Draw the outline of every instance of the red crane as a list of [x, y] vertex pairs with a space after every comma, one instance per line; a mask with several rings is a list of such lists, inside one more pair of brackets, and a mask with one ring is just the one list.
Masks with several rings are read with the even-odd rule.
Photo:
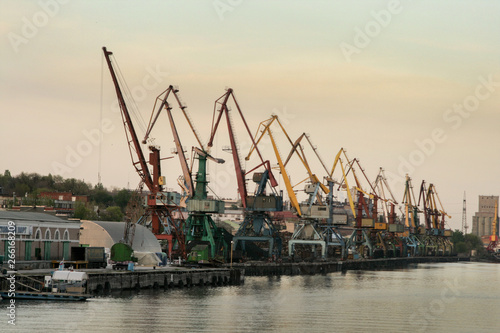
[[[258, 242], [268, 242], [268, 258], [275, 256], [280, 257], [282, 248], [282, 240], [279, 231], [271, 217], [270, 212], [278, 212], [283, 210], [283, 203], [282, 194], [277, 192], [275, 188], [278, 184], [272, 172], [270, 162], [264, 160], [259, 150], [256, 148], [260, 163], [256, 167], [247, 172], [243, 168], [240, 159], [238, 148], [236, 142], [234, 130], [234, 125], [232, 121], [228, 104], [231, 97], [253, 145], [252, 148], [257, 146], [238, 103], [233, 93], [233, 90], [229, 88], [226, 93], [216, 100], [214, 107], [214, 113], [211, 134], [208, 146], [212, 148], [215, 135], [223, 115], [225, 114], [227, 122], [232, 155], [234, 163], [238, 187], [238, 191], [245, 213], [245, 217], [233, 239], [233, 251], [237, 250], [239, 244], [241, 244], [241, 249], [244, 256], [246, 252], [245, 241]], [[247, 186], [245, 176], [261, 167], [265, 168], [264, 172], [254, 172], [252, 180], [258, 184], [258, 188], [254, 195], [248, 195]], [[270, 182], [272, 194], [266, 194], [266, 186]]]
[[[134, 168], [141, 178], [141, 182], [147, 186], [149, 193], [147, 196], [147, 205], [146, 212], [137, 223], [142, 223], [150, 218], [152, 231], [158, 239], [168, 240], [169, 255], [173, 250], [174, 237], [179, 245], [179, 253], [185, 258], [185, 243], [184, 236], [182, 231], [183, 225], [182, 215], [180, 214], [180, 222], [177, 224], [173, 216], [174, 211], [179, 210], [178, 206], [169, 202], [163, 191], [164, 177], [161, 176], [160, 151], [158, 147], [151, 145], [148, 147], [150, 151], [149, 158], [147, 163], [129, 113], [125, 100], [112, 64], [111, 58], [112, 52], [103, 47], [104, 55], [115, 87], [127, 140], [129, 150]], [[148, 162], [152, 166], [152, 174], [149, 169]]]
[[[184, 181], [189, 197], [194, 196], [194, 185], [190, 169], [181, 142], [174, 120], [171, 110], [172, 110], [172, 106], [168, 101], [169, 96], [173, 95], [177, 103], [195, 136], [201, 150], [206, 151], [193, 124], [186, 109], [187, 107], [182, 103], [176, 87], [170, 85], [165, 91], [160, 94], [155, 103], [146, 134], [143, 143], [147, 143], [146, 142], [163, 108], [167, 113], [171, 127], [175, 145], [176, 145], [176, 153], [179, 157], [180, 162], [184, 178]], [[158, 106], [156, 105], [160, 102]], [[155, 109], [157, 110], [155, 114]]]
[[[231, 88], [228, 88], [226, 93], [216, 100], [214, 110], [214, 118], [217, 111], [219, 112], [217, 119], [212, 125], [211, 136], [207, 147], [211, 148], [213, 145], [214, 138], [223, 114], [225, 114], [227, 122], [231, 147], [238, 185], [238, 190], [244, 209], [246, 209], [248, 204], [247, 201], [248, 196], [245, 178], [246, 173], [242, 168], [234, 133], [234, 127], [229, 113], [230, 109], [227, 104], [231, 96], [240, 116], [251, 139], [254, 147], [256, 146], [254, 139]], [[260, 166], [264, 166], [267, 170], [270, 183], [272, 187], [276, 187], [278, 184], [271, 170], [270, 163], [264, 160], [259, 150], [257, 148], [257, 153], [261, 162], [261, 164], [249, 172], [253, 171]], [[217, 110], [217, 105], [221, 106]]]

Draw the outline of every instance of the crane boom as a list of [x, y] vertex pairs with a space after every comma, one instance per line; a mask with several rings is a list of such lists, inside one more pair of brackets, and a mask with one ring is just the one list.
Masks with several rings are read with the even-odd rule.
[[[194, 185], [193, 180], [182, 145], [175, 123], [172, 113], [172, 108], [168, 101], [170, 94], [174, 95], [179, 107], [182, 111], [200, 146], [204, 150], [203, 146], [196, 131], [192, 122], [187, 113], [185, 104], [183, 105], [178, 95], [178, 89], [171, 85], [167, 89], [158, 96], [155, 102], [146, 134], [143, 140], [145, 144], [162, 110], [166, 111], [168, 116], [176, 148], [176, 153], [178, 154], [184, 178], [185, 185], [190, 198], [194, 195]], [[160, 103], [155, 115], [155, 109], [159, 101]]]
[[[115, 88], [118, 99], [122, 117], [124, 122], [124, 126], [126, 131], [127, 137], [132, 137], [128, 142], [129, 150], [131, 155], [133, 164], [142, 181], [143, 181], [151, 192], [155, 191], [155, 187], [145, 158], [143, 153], [135, 130], [131, 120], [130, 115], [117, 79], [110, 57], [114, 53], [107, 51], [106, 47], [103, 47], [104, 54]], [[134, 162], [132, 150], [135, 150], [139, 162]]]
[[[227, 122], [231, 147], [238, 186], [238, 191], [241, 198], [243, 207], [247, 209], [247, 201], [248, 193], [245, 180], [245, 176], [246, 174], [242, 167], [236, 142], [234, 131], [234, 127], [229, 113], [230, 109], [228, 105], [229, 98], [231, 97], [236, 107], [247, 132], [252, 141], [254, 147], [255, 146], [255, 142], [251, 132], [235, 97], [232, 89], [228, 88], [225, 94], [216, 100], [214, 108], [214, 120], [216, 111], [220, 112], [214, 122], [213, 121], [210, 139], [207, 145], [209, 149], [212, 147], [215, 136], [223, 114], [225, 114]], [[257, 151], [262, 166], [263, 164], [268, 172], [269, 181], [270, 181], [272, 187], [276, 187], [278, 184], [273, 174], [269, 163], [265, 162], [259, 150]], [[218, 104], [220, 104], [220, 108], [216, 109]]]

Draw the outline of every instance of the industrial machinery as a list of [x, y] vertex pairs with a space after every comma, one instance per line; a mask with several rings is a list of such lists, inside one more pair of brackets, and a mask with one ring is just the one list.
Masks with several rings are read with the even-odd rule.
[[[222, 261], [226, 260], [228, 247], [224, 237], [224, 230], [216, 225], [210, 214], [220, 214], [224, 212], [224, 202], [220, 200], [208, 199], [207, 192], [208, 183], [207, 176], [207, 159], [219, 163], [224, 163], [224, 160], [212, 157], [206, 150], [187, 111], [187, 107], [181, 100], [177, 88], [171, 85], [157, 98], [143, 142], [146, 142], [160, 114], [163, 110], [167, 113], [176, 147], [175, 152], [178, 156], [184, 176], [178, 180], [186, 191], [186, 207], [188, 211], [188, 216], [186, 220], [184, 230], [189, 262], [204, 264], [215, 261]], [[168, 101], [170, 96], [174, 97], [188, 124], [193, 133], [200, 148], [192, 147], [198, 161], [198, 171], [196, 175], [195, 186], [192, 177], [192, 168], [193, 164], [189, 167], [181, 141], [172, 113], [172, 106]]]
[[[311, 247], [311, 252], [315, 257], [317, 246], [321, 247], [321, 257], [326, 258], [329, 246], [336, 246], [341, 248], [340, 252], [343, 253], [344, 246], [342, 237], [338, 234], [331, 224], [325, 222], [332, 219], [329, 208], [321, 194], [329, 194], [329, 189], [323, 185], [317, 176], [313, 173], [305, 155], [304, 150], [300, 142], [305, 136], [310, 144], [310, 138], [305, 134], [301, 135], [294, 143], [290, 138], [284, 127], [277, 116], [273, 116], [260, 124], [256, 136], [255, 145], [259, 144], [266, 133], [268, 135], [274, 150], [282, 177], [292, 206], [300, 220], [288, 244], [289, 255], [294, 256], [296, 252], [296, 245], [300, 244], [302, 247], [306, 245]], [[306, 179], [295, 185], [296, 186], [306, 181], [305, 192], [308, 196], [308, 200], [303, 203], [299, 203], [294, 188], [291, 183], [285, 167], [293, 155], [297, 156], [300, 160], [305, 168], [308, 175]], [[292, 147], [287, 159], [284, 162], [279, 152], [275, 138], [270, 128], [273, 123], [277, 124], [285, 136]], [[324, 222], [325, 229], [320, 227], [320, 222]], [[316, 154], [316, 148], [311, 144], [312, 147]], [[252, 154], [253, 147], [248, 155]], [[320, 161], [324, 165], [318, 155]]]
[[423, 255], [425, 252], [425, 246], [423, 238], [425, 235], [425, 228], [420, 225], [419, 217], [418, 213], [420, 212], [415, 197], [410, 177], [406, 174], [405, 189], [402, 202], [404, 205], [404, 213], [405, 229], [402, 236], [406, 244], [408, 253], [412, 256]]
[[498, 211], [497, 202], [495, 202], [495, 211], [494, 218], [492, 221], [490, 241], [487, 247], [487, 251], [490, 253], [495, 253], [496, 250], [498, 245], [498, 227], [497, 229], [498, 223]]
[[387, 228], [383, 233], [383, 238], [387, 248], [386, 257], [395, 257], [406, 256], [406, 245], [400, 236], [404, 231], [404, 225], [399, 223], [396, 218], [395, 207], [398, 204], [393, 195], [386, 178], [383, 168], [380, 169], [373, 186], [376, 195], [380, 198], [379, 203], [382, 208], [382, 216], [380, 216], [379, 223], [385, 223], [380, 225]]
[[[425, 255], [450, 255], [452, 252], [452, 245], [450, 240], [451, 234], [451, 230], [445, 230], [445, 217], [449, 215], [444, 210], [436, 190], [435, 186], [431, 183], [427, 189], [425, 181], [422, 181], [419, 198], [419, 206], [422, 201], [426, 233], [426, 237], [424, 237], [426, 248]], [[438, 210], [437, 203], [441, 204]]]
[[[387, 229], [387, 224], [379, 222], [377, 212], [379, 197], [366, 175], [357, 158], [350, 161], [344, 149], [341, 148], [335, 159], [329, 178], [333, 180], [333, 174], [337, 164], [341, 164], [342, 174], [342, 178], [338, 185], [338, 190], [343, 189], [347, 192], [353, 215], [355, 219], [355, 224], [353, 232], [346, 242], [346, 247], [351, 251], [356, 252], [360, 255], [367, 258], [387, 257], [387, 247], [382, 232]], [[360, 179], [356, 173], [356, 167], [361, 172], [370, 188], [370, 192], [365, 191], [362, 186]], [[347, 177], [351, 173], [355, 183], [354, 188], [349, 188]], [[343, 155], [346, 161], [347, 171], [345, 170], [342, 160]], [[356, 203], [352, 198], [356, 196]]]
[[[214, 107], [214, 120], [208, 147], [213, 147], [215, 136], [222, 117], [225, 115], [229, 136], [230, 148], [225, 150], [230, 151], [233, 157], [239, 195], [244, 212], [244, 219], [233, 239], [233, 252], [241, 250], [243, 257], [248, 255], [246, 244], [247, 241], [254, 243], [267, 243], [267, 258], [276, 258], [281, 256], [282, 246], [282, 241], [279, 230], [271, 214], [283, 211], [283, 198], [282, 193], [278, 193], [275, 188], [278, 184], [272, 172], [269, 161], [264, 159], [256, 146], [250, 130], [232, 89], [228, 88], [226, 92], [216, 100]], [[235, 136], [235, 126], [231, 114], [230, 99], [234, 105], [249, 137], [258, 155], [258, 164], [249, 171], [244, 170]], [[252, 179], [256, 184], [256, 189], [253, 195], [249, 194], [245, 177], [253, 172]], [[251, 159], [248, 154], [246, 160]]]
[[139, 141], [126, 103], [124, 93], [120, 87], [111, 59], [112, 52], [103, 47], [104, 55], [115, 87], [127, 140], [129, 150], [134, 168], [139, 175], [141, 180], [140, 190], [145, 184], [149, 191], [146, 198], [146, 208], [143, 216], [135, 223], [149, 225], [157, 239], [168, 241], [168, 253], [171, 257], [173, 251], [174, 243], [177, 243], [179, 255], [185, 258], [186, 252], [184, 247], [185, 241], [183, 231], [183, 222], [182, 215], [179, 213], [177, 219], [174, 218], [174, 213], [179, 212], [179, 207], [169, 199], [171, 197], [168, 192], [163, 192], [163, 185], [165, 185], [165, 177], [161, 176], [160, 151], [159, 147], [153, 145], [149, 145], [149, 164], [153, 167], [151, 173]]
[[120, 242], [114, 244], [111, 248], [110, 258], [111, 260], [112, 266], [114, 270], [125, 270], [132, 266], [128, 265], [137, 262], [137, 258], [133, 256], [134, 251], [130, 245], [125, 243]]
[[[310, 147], [323, 167], [327, 174], [328, 170], [318, 153], [316, 147], [312, 144], [309, 134], [303, 133], [293, 144], [290, 152], [284, 164], [285, 168], [294, 153], [299, 158], [309, 177], [298, 184], [307, 181], [304, 191], [308, 195], [308, 199], [304, 202], [299, 204], [301, 215], [300, 223], [298, 227], [295, 231], [289, 243], [289, 254], [295, 253], [295, 248], [296, 244], [309, 244], [315, 247], [315, 240], [310, 244], [311, 233], [307, 231], [313, 231], [312, 235], [320, 235], [324, 243], [326, 251], [322, 257], [330, 256], [331, 257], [337, 254], [342, 258], [346, 256], [345, 249], [345, 241], [338, 231], [338, 227], [334, 223], [334, 214], [332, 188], [326, 186], [322, 183], [317, 175], [313, 173], [306, 157], [304, 149], [300, 143], [305, 138]], [[286, 134], [286, 132], [278, 119], [280, 126]], [[327, 195], [327, 199], [322, 197]]]

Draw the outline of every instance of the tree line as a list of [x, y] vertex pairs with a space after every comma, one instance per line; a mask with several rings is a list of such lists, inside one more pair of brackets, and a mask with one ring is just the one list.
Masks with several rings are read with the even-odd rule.
[[9, 170], [5, 170], [4, 174], [0, 174], [0, 194], [5, 197], [10, 197], [13, 199], [3, 200], [7, 203], [7, 207], [15, 205], [50, 206], [54, 205], [53, 200], [39, 196], [43, 192], [69, 192], [75, 195], [79, 195], [88, 196], [88, 202], [75, 202], [74, 218], [93, 220], [122, 221], [126, 212], [126, 208], [132, 196], [132, 192], [126, 189], [116, 189], [109, 190], [101, 184], [93, 185], [83, 180], [72, 178], [65, 179], [61, 176], [57, 175], [41, 175], [37, 173], [27, 173], [23, 172], [16, 176], [12, 176]]

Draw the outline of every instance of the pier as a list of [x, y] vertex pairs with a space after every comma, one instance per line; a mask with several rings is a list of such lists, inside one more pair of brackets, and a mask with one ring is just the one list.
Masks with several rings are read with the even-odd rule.
[[[151, 288], [155, 289], [164, 288], [179, 288], [197, 286], [213, 286], [238, 285], [244, 283], [244, 271], [236, 268], [208, 268], [158, 267], [156, 268], [149, 267], [145, 268], [138, 268], [134, 271], [118, 271], [106, 269], [90, 269], [80, 270], [88, 273], [87, 293], [95, 294], [106, 293], [118, 290], [135, 290]], [[45, 276], [50, 275], [53, 270], [42, 269], [44, 270], [28, 270], [18, 271], [16, 275], [16, 283], [19, 291], [22, 290], [27, 286], [40, 286], [44, 281]], [[6, 291], [8, 282], [3, 276], [1, 283], [1, 289]]]
[[324, 274], [334, 272], [350, 270], [364, 270], [401, 268], [412, 264], [448, 262], [470, 261], [470, 257], [464, 257], [448, 256], [446, 257], [418, 257], [396, 258], [372, 259], [368, 259], [337, 261], [294, 262], [286, 263], [271, 263], [259, 262], [233, 263], [232, 267], [244, 270], [246, 276], [267, 276], [290, 275], [305, 275]]

